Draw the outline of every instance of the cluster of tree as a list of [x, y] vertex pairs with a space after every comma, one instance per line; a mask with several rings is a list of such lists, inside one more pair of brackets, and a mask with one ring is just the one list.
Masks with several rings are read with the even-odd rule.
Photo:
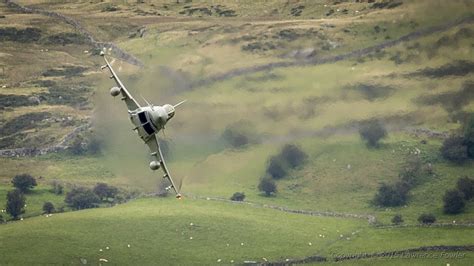
[[367, 146], [371, 148], [375, 148], [379, 146], [379, 141], [387, 136], [387, 131], [384, 125], [379, 121], [375, 119], [374, 119], [361, 123], [359, 130], [359, 133], [361, 137], [366, 143]]
[[294, 169], [304, 164], [308, 156], [304, 151], [296, 145], [292, 144], [286, 144], [278, 154], [270, 157], [267, 166], [266, 171], [266, 175], [262, 178], [260, 180], [258, 187], [259, 190], [263, 192], [268, 196], [272, 194], [277, 192], [277, 188], [276, 184], [274, 180], [283, 178], [287, 176], [290, 169]]
[[258, 143], [260, 141], [256, 131], [255, 126], [251, 122], [247, 121], [240, 121], [235, 123], [234, 123], [227, 126], [222, 134], [222, 138], [230, 147], [235, 148], [242, 148], [252, 144]]
[[66, 194], [65, 201], [70, 207], [77, 210], [98, 207], [101, 202], [121, 202], [123, 197], [118, 197], [119, 191], [116, 187], [107, 185], [106, 183], [97, 183], [95, 187], [92, 189], [84, 187], [76, 187]]
[[455, 163], [461, 164], [465, 162], [470, 159], [474, 159], [474, 114], [471, 114], [463, 125], [461, 133], [454, 134], [449, 137], [445, 139], [441, 148], [441, 154], [445, 159]]
[[279, 154], [270, 157], [266, 170], [266, 174], [270, 177], [274, 179], [280, 179], [285, 177], [288, 173], [289, 169], [293, 169], [298, 167], [304, 164], [307, 158], [307, 154], [302, 151], [297, 145], [291, 144], [286, 144], [282, 149]]
[[29, 193], [37, 184], [36, 179], [28, 174], [20, 174], [13, 177], [11, 182], [15, 188], [14, 190], [8, 192], [6, 199], [7, 199], [6, 204], [6, 212], [11, 215], [14, 219], [18, 219], [18, 217], [26, 211], [24, 209], [26, 200], [25, 193]]
[[[119, 193], [119, 191], [116, 187], [108, 185], [105, 183], [98, 183], [93, 189], [81, 187], [74, 188], [65, 195], [65, 203], [73, 209], [83, 209], [96, 207], [101, 203], [119, 203], [124, 201], [129, 198], [130, 195]], [[19, 218], [19, 216], [25, 212], [25, 204], [26, 200], [25, 193], [29, 193], [37, 184], [36, 179], [28, 174], [22, 174], [14, 177], [11, 181], [15, 189], [7, 193], [6, 212], [15, 220]], [[55, 181], [52, 184], [51, 192], [58, 195], [63, 194], [63, 187], [59, 182]], [[51, 202], [45, 202], [43, 206], [44, 213], [49, 214], [57, 211], [53, 203]], [[63, 207], [58, 210], [62, 211]], [[5, 218], [1, 217], [1, 221]]]
[[430, 168], [423, 168], [423, 164], [421, 160], [417, 155], [412, 157], [408, 158], [404, 166], [399, 173], [399, 177], [398, 181], [393, 184], [382, 183], [373, 199], [373, 204], [386, 207], [399, 206], [404, 205], [408, 199], [408, 194], [410, 190], [415, 186], [420, 183], [424, 176], [431, 172]]
[[474, 179], [468, 177], [458, 178], [457, 187], [454, 189], [447, 190], [443, 198], [444, 203], [443, 208], [444, 213], [449, 214], [457, 214], [463, 212], [467, 201], [471, 200], [474, 196]]

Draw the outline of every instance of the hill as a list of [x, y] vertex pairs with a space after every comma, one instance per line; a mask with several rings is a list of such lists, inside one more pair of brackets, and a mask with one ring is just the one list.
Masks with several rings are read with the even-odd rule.
[[[357, 263], [372, 263], [381, 256], [378, 252], [403, 250], [437, 246], [472, 246], [473, 201], [468, 202], [462, 215], [443, 214], [443, 194], [454, 186], [460, 177], [473, 175], [473, 160], [455, 165], [441, 156], [440, 148], [447, 137], [460, 131], [465, 120], [473, 111], [473, 67], [474, 5], [468, 1], [270, 1], [261, 2], [223, 1], [74, 1], [43, 1], [35, 0], [0, 3], [0, 188], [0, 205], [4, 206], [7, 191], [12, 189], [10, 179], [17, 174], [29, 173], [37, 177], [39, 185], [28, 195], [24, 220], [0, 225], [2, 249], [9, 249], [8, 262], [16, 265], [26, 261], [19, 254], [25, 246], [35, 246], [30, 262], [80, 263], [82, 258], [95, 264], [110, 245], [110, 262], [129, 263], [140, 257], [144, 264], [153, 264], [157, 257], [180, 264], [214, 264], [219, 258], [223, 262], [267, 259], [274, 262], [316, 255], [334, 262], [335, 254], [373, 254]], [[146, 148], [132, 131], [123, 104], [109, 96], [108, 90], [113, 84], [100, 69], [102, 61], [98, 54], [102, 47], [108, 48], [114, 67], [131, 92], [141, 101], [141, 95], [154, 104], [175, 103], [187, 99], [159, 139], [166, 144], [169, 168], [176, 179], [183, 179], [185, 200], [141, 199], [115, 207], [56, 214], [51, 217], [40, 216], [43, 203], [48, 200], [68, 211], [62, 196], [50, 192], [52, 181], [64, 184], [66, 192], [77, 186], [91, 187], [98, 182], [106, 182], [132, 194], [141, 196], [157, 192], [161, 179], [149, 170]], [[273, 197], [265, 197], [257, 188], [259, 180], [266, 175], [269, 159], [279, 153], [284, 144], [296, 144], [307, 156], [305, 163], [289, 171], [284, 178], [276, 180], [278, 191]], [[399, 207], [381, 207], [371, 202], [381, 184], [395, 184], [410, 160], [417, 160], [424, 171], [408, 194], [408, 202]], [[368, 148], [358, 135], [361, 125], [376, 118], [387, 128], [388, 135], [377, 148]], [[363, 219], [306, 216], [276, 211], [261, 206], [319, 213], [346, 214], [376, 218], [370, 225]], [[242, 133], [252, 141], [240, 147], [231, 147], [223, 135], [224, 130], [243, 126]], [[244, 192], [250, 205], [238, 205], [197, 199], [228, 199], [235, 192]], [[419, 227], [417, 219], [421, 213], [434, 213], [439, 227]], [[220, 246], [240, 237], [247, 238], [242, 249], [225, 249]], [[428, 264], [430, 260], [421, 258], [407, 261], [402, 259], [383, 260], [387, 265], [403, 263]], [[57, 259], [44, 250], [58, 250], [64, 239], [72, 242]], [[402, 214], [406, 226], [390, 227], [394, 214]], [[333, 229], [327, 239], [319, 239], [321, 228]], [[472, 262], [472, 252], [466, 251], [466, 257], [458, 263]], [[361, 230], [357, 237], [339, 237], [343, 235]], [[427, 249], [433, 253], [453, 251]], [[17, 234], [17, 240], [3, 244]], [[188, 239], [190, 232], [196, 233], [193, 240]], [[204, 227], [188, 227], [191, 222]], [[132, 248], [125, 247], [128, 238]]]

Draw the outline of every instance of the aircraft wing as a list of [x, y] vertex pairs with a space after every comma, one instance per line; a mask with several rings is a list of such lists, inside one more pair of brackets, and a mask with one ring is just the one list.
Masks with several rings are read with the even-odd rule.
[[111, 74], [110, 78], [114, 79], [122, 95], [122, 100], [124, 100], [127, 106], [128, 110], [132, 111], [135, 110], [141, 106], [137, 103], [137, 102], [131, 95], [121, 81], [104, 55], [104, 59], [106, 63], [106, 65], [101, 67], [103, 68], [101, 69], [108, 68]]
[[164, 173], [164, 178], [168, 178], [171, 184], [171, 189], [172, 187], [177, 195], [176, 197], [180, 199], [181, 195], [178, 190], [178, 189], [175, 185], [164, 160], [164, 158], [162, 152], [160, 148], [159, 143], [156, 137], [156, 135], [152, 135], [146, 142], [146, 143], [149, 147], [151, 156], [152, 156], [154, 160], [158, 161], [165, 174]]

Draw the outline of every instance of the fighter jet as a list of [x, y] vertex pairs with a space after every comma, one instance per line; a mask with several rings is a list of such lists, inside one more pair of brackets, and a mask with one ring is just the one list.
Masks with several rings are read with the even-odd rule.
[[169, 120], [175, 116], [175, 109], [186, 101], [183, 101], [175, 105], [166, 104], [161, 106], [157, 106], [150, 104], [145, 100], [148, 106], [140, 106], [136, 100], [132, 96], [121, 81], [106, 58], [104, 53], [101, 53], [106, 63], [107, 64], [101, 67], [102, 70], [106, 68], [110, 71], [110, 78], [115, 80], [116, 85], [110, 89], [110, 94], [115, 97], [121, 94], [121, 98], [125, 103], [128, 109], [129, 118], [134, 126], [133, 130], [137, 132], [139, 137], [148, 145], [150, 151], [150, 155], [152, 159], [149, 165], [150, 169], [154, 171], [160, 168], [163, 170], [164, 174], [163, 178], [167, 178], [170, 182], [172, 184], [165, 189], [168, 190], [172, 188], [176, 194], [176, 198], [181, 199], [180, 188], [176, 187], [174, 182], [167, 167], [158, 141], [156, 135], [159, 131], [163, 129]]

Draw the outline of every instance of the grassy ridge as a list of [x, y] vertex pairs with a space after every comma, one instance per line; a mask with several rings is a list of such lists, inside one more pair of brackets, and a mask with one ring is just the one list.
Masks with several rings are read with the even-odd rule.
[[[107, 259], [112, 263], [128, 264], [132, 263], [149, 264], [161, 263], [172, 264], [215, 264], [219, 258], [225, 263], [240, 263], [246, 260], [261, 261], [265, 258], [272, 261], [298, 258], [315, 254], [330, 256], [336, 252], [344, 254], [390, 250], [430, 245], [470, 244], [470, 239], [463, 229], [428, 228], [407, 228], [383, 230], [370, 228], [364, 220], [305, 216], [252, 207], [245, 205], [187, 199], [180, 201], [172, 199], [142, 199], [112, 208], [87, 210], [73, 213], [56, 214], [51, 217], [39, 217], [0, 226], [0, 247], [4, 251], [1, 261], [8, 264], [29, 263], [40, 264], [54, 262], [59, 264], [80, 263], [81, 258], [96, 264], [101, 257]], [[24, 247], [29, 249], [28, 258], [22, 256]], [[54, 256], [49, 250], [58, 250]]]
[[[364, 220], [346, 220], [334, 218], [323, 218], [302, 216], [270, 210], [253, 208], [247, 206], [187, 199], [180, 201], [172, 199], [143, 199], [112, 208], [89, 210], [71, 213], [57, 214], [50, 217], [39, 217], [0, 226], [0, 248], [4, 251], [1, 259], [2, 263], [32, 263], [39, 264], [53, 262], [61, 264], [78, 263], [81, 257], [93, 263], [97, 263], [99, 258], [105, 258], [113, 263], [128, 264], [140, 262], [140, 264], [168, 263], [175, 264], [214, 264], [219, 258], [228, 263], [232, 260], [239, 262], [246, 260], [261, 260], [263, 256], [270, 260], [309, 255], [325, 245], [337, 239], [337, 232], [348, 234], [355, 231], [360, 227], [368, 227]], [[27, 246], [30, 254], [27, 259], [20, 255]], [[326, 238], [319, 237], [317, 233], [326, 234]], [[50, 250], [60, 251], [53, 255]], [[107, 245], [111, 250], [106, 250]]]

